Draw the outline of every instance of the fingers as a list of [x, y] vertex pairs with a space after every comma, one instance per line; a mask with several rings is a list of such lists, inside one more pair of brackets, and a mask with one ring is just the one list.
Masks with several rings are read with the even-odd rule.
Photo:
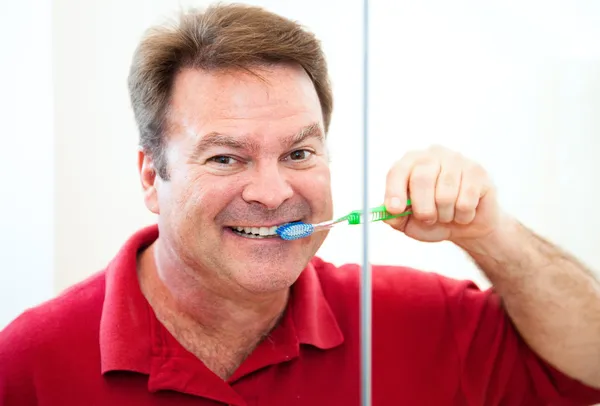
[[437, 181], [435, 192], [435, 200], [437, 211], [437, 218], [440, 223], [449, 223], [453, 221], [455, 217], [455, 205], [459, 194], [462, 177], [462, 170], [461, 161], [456, 157], [445, 158], [442, 163], [440, 172]]
[[413, 217], [427, 224], [432, 224], [437, 221], [438, 213], [436, 205], [436, 184], [440, 170], [440, 164], [434, 161], [416, 165], [410, 174], [409, 183], [409, 191], [411, 198]]
[[469, 224], [474, 220], [479, 202], [484, 193], [486, 175], [481, 167], [449, 150], [437, 149], [410, 153], [395, 164], [388, 174], [387, 181], [385, 203], [389, 211], [395, 214], [405, 210], [407, 197], [411, 199], [413, 218], [426, 224], [443, 223]]
[[479, 168], [474, 166], [464, 169], [462, 176], [463, 180], [461, 183], [460, 191], [456, 200], [455, 209], [454, 222], [465, 225], [470, 223], [474, 220], [479, 202], [484, 193], [483, 182], [484, 176]]
[[405, 210], [408, 197], [408, 185], [409, 177], [415, 162], [419, 155], [415, 152], [411, 152], [407, 154], [391, 168], [387, 175], [386, 184], [386, 189], [384, 202], [387, 210], [394, 215], [402, 212]]

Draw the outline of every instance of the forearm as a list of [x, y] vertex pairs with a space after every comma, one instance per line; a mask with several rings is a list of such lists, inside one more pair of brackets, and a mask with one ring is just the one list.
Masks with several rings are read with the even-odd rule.
[[490, 280], [503, 299], [507, 312], [522, 336], [535, 352], [564, 373], [594, 387], [600, 387], [600, 285], [589, 270], [568, 254], [536, 235], [514, 220], [508, 220], [502, 229], [480, 241], [458, 244], [467, 251]]

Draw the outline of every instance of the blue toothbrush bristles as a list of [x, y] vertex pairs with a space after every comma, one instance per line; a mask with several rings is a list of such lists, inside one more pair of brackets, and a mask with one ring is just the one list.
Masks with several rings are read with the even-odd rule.
[[284, 240], [293, 240], [302, 238], [310, 236], [314, 232], [314, 228], [311, 224], [307, 224], [302, 222], [295, 222], [282, 225], [276, 229], [276, 233]]

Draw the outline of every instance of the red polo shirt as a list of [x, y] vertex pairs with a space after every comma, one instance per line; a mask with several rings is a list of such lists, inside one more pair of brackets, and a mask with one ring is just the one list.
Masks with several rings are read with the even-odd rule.
[[[315, 257], [293, 287], [290, 301], [280, 325], [257, 348], [227, 382], [222, 381], [178, 343], [157, 320], [141, 292], [136, 277], [136, 252], [158, 238], [157, 227], [151, 227], [134, 234], [104, 271], [75, 286], [56, 298], [24, 313], [0, 333], [0, 406], [139, 405], [360, 405], [359, 267], [354, 265], [336, 267]], [[373, 270], [373, 405], [584, 405], [600, 402], [600, 393], [564, 376], [536, 357], [518, 336], [501, 307], [499, 299], [492, 291], [481, 292], [472, 284], [406, 268], [375, 266]]]

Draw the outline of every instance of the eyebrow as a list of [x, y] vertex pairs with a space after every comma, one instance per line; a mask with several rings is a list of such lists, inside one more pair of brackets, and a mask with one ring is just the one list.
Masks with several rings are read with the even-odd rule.
[[[216, 132], [210, 132], [204, 136], [195, 146], [193, 156], [200, 156], [203, 152], [212, 147], [225, 147], [237, 150], [247, 150], [255, 153], [260, 150], [260, 145], [253, 141]], [[285, 137], [280, 140], [283, 147], [291, 147], [298, 144], [310, 138], [315, 138], [322, 142], [324, 141], [324, 136], [318, 123], [313, 123], [304, 127], [296, 133]]]
[[281, 144], [285, 146], [293, 146], [303, 142], [310, 138], [315, 138], [320, 141], [324, 143], [324, 137], [320, 127], [317, 123], [313, 123], [304, 127], [297, 133], [283, 138]]

